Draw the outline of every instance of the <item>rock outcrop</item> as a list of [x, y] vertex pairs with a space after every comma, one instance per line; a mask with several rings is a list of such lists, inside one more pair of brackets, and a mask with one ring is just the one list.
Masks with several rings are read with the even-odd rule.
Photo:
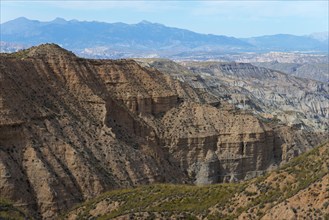
[[215, 96], [199, 89], [195, 89], [187, 84], [153, 69], [142, 67], [132, 60], [94, 60], [82, 59], [56, 45], [47, 44], [10, 54], [1, 54], [0, 97], [0, 195], [14, 201], [16, 206], [26, 210], [35, 218], [52, 219], [61, 211], [65, 211], [80, 202], [94, 197], [107, 190], [157, 182], [209, 184], [210, 183], [238, 181], [255, 176], [280, 163], [288, 152], [302, 151], [315, 145], [324, 139], [314, 134], [297, 136], [301, 144], [297, 146], [288, 143], [297, 132], [293, 127], [286, 133], [277, 132], [276, 123], [266, 123], [251, 114], [235, 109], [224, 101], [219, 102]]
[[245, 114], [233, 114], [228, 111], [219, 110], [211, 106], [203, 106], [198, 104], [186, 103], [177, 108], [170, 110], [162, 119], [165, 126], [165, 146], [168, 146], [170, 153], [181, 168], [188, 171], [189, 176], [195, 179], [195, 183], [203, 182], [198, 177], [202, 179], [204, 175], [210, 175], [208, 180], [212, 183], [221, 182], [229, 182], [241, 180], [253, 176], [257, 176], [257, 172], [265, 171], [274, 161], [273, 149], [275, 148], [274, 143], [273, 130], [251, 115]]

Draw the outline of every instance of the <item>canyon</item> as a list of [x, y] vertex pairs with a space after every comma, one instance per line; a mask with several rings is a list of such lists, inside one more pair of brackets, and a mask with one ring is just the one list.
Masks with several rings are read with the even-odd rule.
[[[52, 219], [77, 204], [95, 197], [106, 191], [156, 183], [194, 184], [199, 185], [237, 182], [259, 176], [284, 164], [300, 154], [327, 140], [329, 131], [325, 129], [328, 124], [328, 84], [310, 80], [295, 78], [270, 70], [257, 68], [248, 64], [225, 64], [203, 67], [192, 62], [177, 64], [162, 69], [154, 63], [137, 60], [110, 60], [82, 59], [54, 44], [46, 44], [9, 54], [1, 53], [0, 99], [0, 194], [36, 219]], [[264, 117], [280, 107], [285, 102], [290, 110], [299, 109], [305, 119], [295, 124], [278, 113], [276, 117]], [[280, 96], [270, 91], [277, 87], [268, 78], [281, 78], [288, 93], [298, 87], [298, 100], [291, 105], [287, 100], [296, 98]], [[252, 95], [243, 97], [242, 91], [249, 90]], [[272, 102], [264, 93], [272, 95]], [[311, 115], [320, 115], [316, 121]]]

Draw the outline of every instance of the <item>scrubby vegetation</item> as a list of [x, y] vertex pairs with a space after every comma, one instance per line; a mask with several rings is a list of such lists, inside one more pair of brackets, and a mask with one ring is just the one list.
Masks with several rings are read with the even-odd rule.
[[78, 214], [79, 218], [85, 218], [91, 210], [96, 208], [97, 204], [102, 201], [106, 201], [109, 203], [116, 201], [120, 204], [119, 208], [103, 216], [104, 219], [112, 218], [118, 216], [131, 213], [144, 212], [166, 212], [167, 215], [171, 215], [178, 212], [183, 212], [188, 213], [192, 216], [197, 215], [206, 215], [208, 208], [217, 204], [224, 204], [231, 198], [238, 189], [242, 189], [243, 185], [241, 184], [224, 184], [201, 187], [186, 185], [155, 184], [155, 185], [144, 186], [133, 189], [118, 190], [109, 192], [94, 200], [88, 202], [83, 206], [83, 211]]
[[[313, 149], [313, 150], [294, 159], [279, 169], [266, 175], [243, 183], [221, 184], [205, 186], [158, 184], [138, 187], [133, 189], [125, 189], [108, 192], [75, 208], [69, 215], [73, 215], [78, 219], [86, 219], [92, 216], [101, 219], [107, 219], [121, 216], [140, 217], [144, 219], [158, 217], [182, 217], [191, 219], [208, 217], [208, 219], [234, 219], [242, 213], [245, 213], [249, 218], [258, 219], [265, 215], [266, 211], [270, 209], [275, 205], [285, 201], [297, 193], [322, 179], [324, 175], [328, 174], [329, 158], [329, 143]], [[325, 217], [325, 210], [315, 210], [320, 216]]]
[[9, 220], [23, 220], [30, 219], [24, 212], [17, 208], [13, 206], [11, 202], [7, 200], [0, 197], [0, 219]]

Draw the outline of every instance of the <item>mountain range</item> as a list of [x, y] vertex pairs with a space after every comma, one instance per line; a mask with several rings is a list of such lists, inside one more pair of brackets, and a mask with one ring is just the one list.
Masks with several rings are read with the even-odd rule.
[[1, 24], [1, 30], [2, 52], [13, 52], [18, 46], [23, 47], [38, 45], [44, 43], [55, 43], [80, 55], [87, 57], [112, 58], [131, 57], [149, 57], [155, 56], [168, 57], [186, 52], [204, 52], [208, 53], [215, 52], [255, 52], [278, 51], [295, 51], [328, 52], [328, 38], [324, 33], [306, 36], [299, 36], [283, 34], [248, 38], [238, 38], [221, 35], [205, 34], [200, 34], [187, 30], [165, 26], [161, 24], [144, 21], [136, 24], [114, 23], [80, 21], [76, 20], [66, 20], [62, 18], [57, 18], [52, 21], [47, 22], [43, 22], [35, 20], [30, 20], [24, 17], [21, 17]]

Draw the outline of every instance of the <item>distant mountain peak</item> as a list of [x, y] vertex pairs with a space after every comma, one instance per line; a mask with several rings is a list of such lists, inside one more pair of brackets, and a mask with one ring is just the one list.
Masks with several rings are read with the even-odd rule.
[[76, 19], [72, 19], [72, 20], [69, 21], [71, 22], [78, 22], [80, 21]]
[[154, 24], [151, 22], [146, 20], [142, 20], [142, 21], [137, 24]]
[[68, 21], [62, 18], [58, 17], [56, 18], [52, 21], [49, 23], [63, 24], [67, 23]]
[[[36, 20], [32, 20], [22, 16], [23, 17], [19, 17], [13, 20], [7, 22], [5, 23], [18, 24], [22, 24], [34, 22], [40, 22]], [[3, 24], [5, 24], [4, 22]]]
[[31, 21], [27, 18], [22, 16], [23, 17], [19, 17], [13, 20], [17, 21]]
[[146, 25], [161, 26], [166, 26], [160, 23], [152, 22], [145, 20], [140, 21], [142, 22], [137, 23], [137, 25]]

